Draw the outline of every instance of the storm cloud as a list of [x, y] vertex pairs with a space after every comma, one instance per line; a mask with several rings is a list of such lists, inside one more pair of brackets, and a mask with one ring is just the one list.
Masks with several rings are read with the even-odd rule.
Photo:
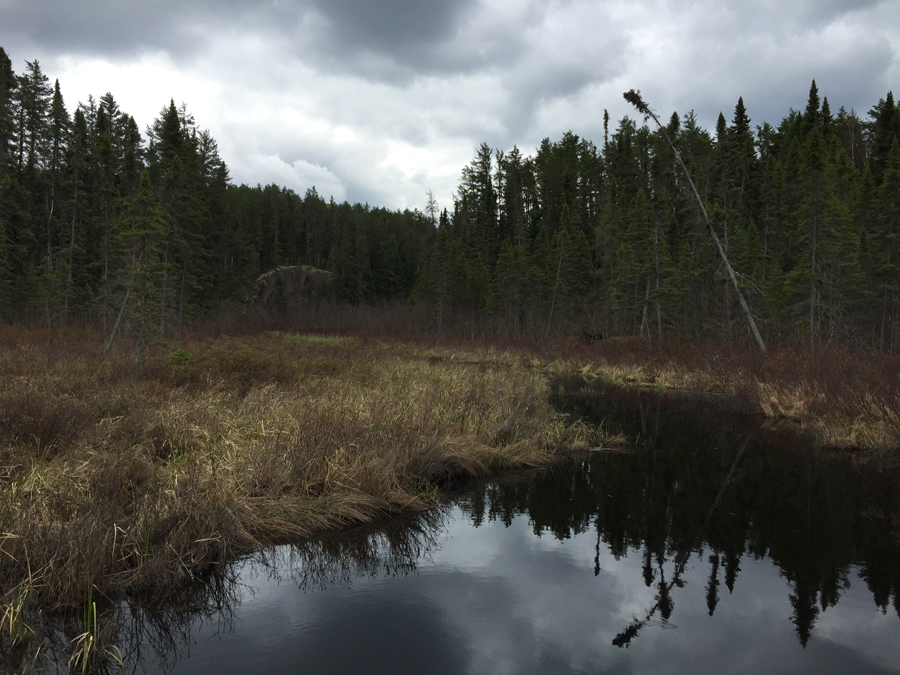
[[110, 91], [143, 128], [171, 98], [185, 103], [201, 125], [211, 130], [236, 182], [282, 184], [301, 193], [315, 184], [320, 194], [394, 208], [423, 208], [426, 190], [433, 190], [442, 206], [450, 206], [461, 168], [470, 161], [481, 141], [505, 150], [515, 145], [529, 154], [545, 136], [557, 140], [566, 129], [599, 142], [604, 108], [615, 121], [629, 113], [620, 93], [635, 87], [662, 114], [695, 110], [702, 125], [711, 128], [721, 110], [729, 120], [738, 97], [743, 96], [753, 123], [777, 123], [792, 108], [802, 108], [812, 78], [835, 111], [842, 105], [863, 114], [900, 81], [900, 16], [896, 2], [871, 0], [754, 0], [730, 2], [532, 0], [528, 2], [461, 0], [250, 0], [136, 3], [119, 0], [0, 0], [0, 41], [20, 73], [26, 60], [38, 60], [49, 77], [59, 79], [68, 107]]

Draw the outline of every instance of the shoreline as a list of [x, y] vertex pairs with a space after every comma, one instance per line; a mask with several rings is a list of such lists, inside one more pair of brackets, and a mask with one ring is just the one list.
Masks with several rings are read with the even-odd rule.
[[[143, 365], [129, 352], [104, 360], [96, 335], [85, 333], [36, 335], [6, 331], [0, 338], [0, 375], [11, 384], [0, 397], [0, 641], [27, 640], [32, 619], [41, 612], [65, 612], [129, 594], [152, 602], [248, 551], [433, 507], [463, 482], [515, 470], [548, 466], [600, 445], [624, 443], [556, 411], [551, 402], [555, 386], [592, 395], [604, 387], [655, 393], [677, 401], [706, 401], [787, 426], [793, 436], [847, 439], [866, 424], [877, 428], [878, 419], [857, 420], [848, 431], [845, 417], [829, 417], [827, 395], [866, 388], [852, 381], [844, 387], [806, 377], [817, 365], [812, 354], [800, 359], [777, 352], [769, 361], [735, 352], [724, 365], [720, 349], [695, 347], [690, 353], [651, 351], [625, 338], [587, 346], [574, 340], [545, 343], [472, 341], [431, 338], [373, 338], [276, 332], [254, 335], [187, 338], [178, 348], [158, 347]], [[852, 452], [861, 462], [894, 469], [899, 459], [890, 419], [860, 447], [820, 442], [812, 445]], [[872, 370], [872, 363], [845, 358], [844, 369]], [[800, 364], [788, 378], [774, 376], [792, 358]], [[792, 391], [794, 408], [776, 406]], [[846, 400], [837, 400], [837, 409], [853, 412]]]
[[179, 349], [162, 351], [138, 368], [128, 357], [103, 363], [91, 341], [64, 341], [52, 346], [20, 343], [0, 349], [0, 370], [12, 385], [0, 398], [4, 424], [0, 446], [0, 597], [5, 608], [25, 598], [30, 605], [47, 611], [82, 606], [89, 592], [111, 598], [125, 592], [153, 598], [243, 551], [371, 520], [381, 515], [430, 508], [446, 490], [464, 478], [548, 464], [592, 445], [593, 432], [583, 424], [566, 422], [549, 406], [546, 375], [531, 369], [526, 359], [496, 352], [429, 351], [413, 345], [346, 338], [276, 334], [187, 342]]

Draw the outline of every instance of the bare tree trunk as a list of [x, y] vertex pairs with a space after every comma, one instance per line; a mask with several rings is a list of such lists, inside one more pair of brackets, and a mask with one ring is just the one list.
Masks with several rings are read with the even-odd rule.
[[169, 246], [167, 244], [164, 250], [163, 270], [162, 279], [160, 301], [160, 337], [164, 339], [165, 333], [165, 320], [167, 303], [166, 301]]
[[45, 306], [45, 323], [47, 328], [52, 328], [50, 301], [50, 294], [53, 284], [52, 278], [53, 268], [52, 228], [52, 218], [55, 205], [55, 199], [50, 196], [49, 203], [47, 225], [47, 287], [44, 294]]
[[[815, 349], [816, 323], [816, 307], [817, 299], [816, 278], [817, 230], [817, 214], [815, 210], [813, 213], [812, 232], [812, 241], [810, 265], [810, 309], [809, 313], [810, 333], [810, 349]], [[816, 201], [816, 209], [818, 204]]]
[[133, 287], [134, 277], [134, 272], [136, 265], [136, 261], [133, 255], [131, 276], [127, 290], [121, 306], [115, 323], [109, 337], [104, 350], [104, 356], [108, 353], [113, 343], [116, 334], [118, 330], [124, 314], [125, 309], [127, 304]]
[[642, 340], [646, 338], [649, 343], [650, 339], [650, 332], [648, 316], [648, 308], [651, 285], [651, 279], [648, 275], [646, 282], [646, 288], [644, 301], [643, 303], [642, 318], [639, 331], [640, 337]]
[[109, 280], [109, 219], [108, 198], [104, 198], [104, 230], [103, 253], [103, 274], [102, 287], [103, 291], [102, 306], [102, 322], [104, 330], [106, 330], [108, 318]]
[[737, 276], [730, 263], [726, 253], [715, 231], [704, 204], [680, 154], [656, 115], [640, 97], [640, 93], [632, 89], [623, 96], [648, 118], [652, 118], [666, 139], [674, 153], [689, 183], [706, 222], [709, 232], [735, 290], [753, 336], [763, 354], [767, 355], [768, 353], [765, 345], [749, 307], [740, 288]]
[[555, 304], [556, 293], [561, 271], [561, 264], [563, 256], [563, 248], [564, 238], [561, 231], [560, 236], [560, 247], [558, 265], [556, 277], [554, 284], [553, 292], [547, 327], [545, 334], [545, 338], [549, 336]]
[[178, 316], [177, 329], [180, 336], [182, 330], [184, 298], [184, 294], [186, 275], [186, 261], [183, 265], [179, 293], [179, 299]]
[[659, 217], [657, 213], [655, 217], [654, 238], [654, 252], [655, 274], [655, 304], [658, 333], [658, 337], [662, 339], [662, 326], [660, 300], [660, 275], [659, 252], [658, 240], [659, 238]]
[[70, 295], [72, 291], [73, 279], [74, 246], [78, 201], [78, 170], [76, 165], [74, 181], [75, 189], [73, 208], [73, 212], [70, 233], [70, 243], [68, 257], [68, 267], [67, 282], [64, 303], [63, 321], [67, 322], [68, 316]]

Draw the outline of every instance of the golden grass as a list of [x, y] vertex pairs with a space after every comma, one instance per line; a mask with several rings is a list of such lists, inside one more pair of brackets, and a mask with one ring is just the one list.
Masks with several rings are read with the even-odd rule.
[[96, 336], [46, 336], [5, 331], [0, 342], [0, 498], [0, 597], [6, 598], [2, 629], [11, 637], [21, 634], [22, 599], [41, 609], [84, 605], [85, 589], [96, 589], [95, 597], [114, 598], [124, 591], [159, 595], [242, 551], [371, 519], [385, 513], [431, 507], [444, 489], [466, 478], [506, 468], [536, 466], [552, 461], [561, 453], [595, 443], [586, 427], [561, 421], [548, 403], [547, 373], [533, 368], [529, 357], [492, 349], [467, 350], [342, 338], [303, 337], [284, 333], [188, 342], [176, 350], [162, 350], [146, 364], [136, 365], [132, 354], [104, 362]]

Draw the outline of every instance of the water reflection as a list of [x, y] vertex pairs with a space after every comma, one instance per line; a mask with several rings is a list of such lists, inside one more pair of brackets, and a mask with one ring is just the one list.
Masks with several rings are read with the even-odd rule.
[[[665, 620], [672, 611], [671, 593], [691, 555], [703, 559], [705, 545], [709, 569], [706, 596], [710, 617], [718, 607], [720, 576], [733, 593], [743, 560], [770, 558], [789, 582], [792, 619], [800, 645], [808, 644], [820, 612], [836, 605], [849, 584], [850, 567], [857, 566], [879, 610], [900, 612], [900, 562], [898, 558], [897, 517], [900, 505], [897, 477], [856, 467], [849, 459], [825, 458], [811, 449], [777, 447], [754, 418], [718, 410], [704, 410], [703, 405], [667, 401], [655, 396], [628, 395], [601, 385], [581, 396], [570, 395], [563, 403], [578, 415], [597, 421], [610, 420], [639, 441], [635, 452], [604, 459], [602, 468], [580, 473], [573, 479], [572, 500], [583, 505], [584, 512], [574, 516], [573, 527], [582, 527], [586, 518], [594, 517], [598, 537], [619, 555], [630, 547], [643, 550], [645, 585], [658, 584], [658, 610]], [[526, 509], [538, 528], [566, 536], [555, 515], [545, 517], [532, 503], [519, 503], [513, 508]], [[669, 558], [675, 562], [675, 572], [670, 582], [664, 582], [658, 562]], [[628, 645], [642, 622], [637, 621], [616, 637], [617, 644]]]
[[[473, 487], [444, 508], [335, 536], [263, 552], [233, 564], [161, 607], [133, 601], [110, 610], [117, 643], [133, 673], [234, 673], [250, 671], [338, 673], [390, 673], [721, 672], [900, 673], [900, 561], [895, 520], [900, 502], [897, 479], [808, 451], [780, 447], [751, 419], [673, 407], [653, 398], [633, 399], [601, 389], [569, 395], [557, 404], [596, 422], [621, 426], [637, 442], [630, 452], [601, 452], [563, 466]], [[54, 648], [64, 664], [66, 639], [58, 639]]]

